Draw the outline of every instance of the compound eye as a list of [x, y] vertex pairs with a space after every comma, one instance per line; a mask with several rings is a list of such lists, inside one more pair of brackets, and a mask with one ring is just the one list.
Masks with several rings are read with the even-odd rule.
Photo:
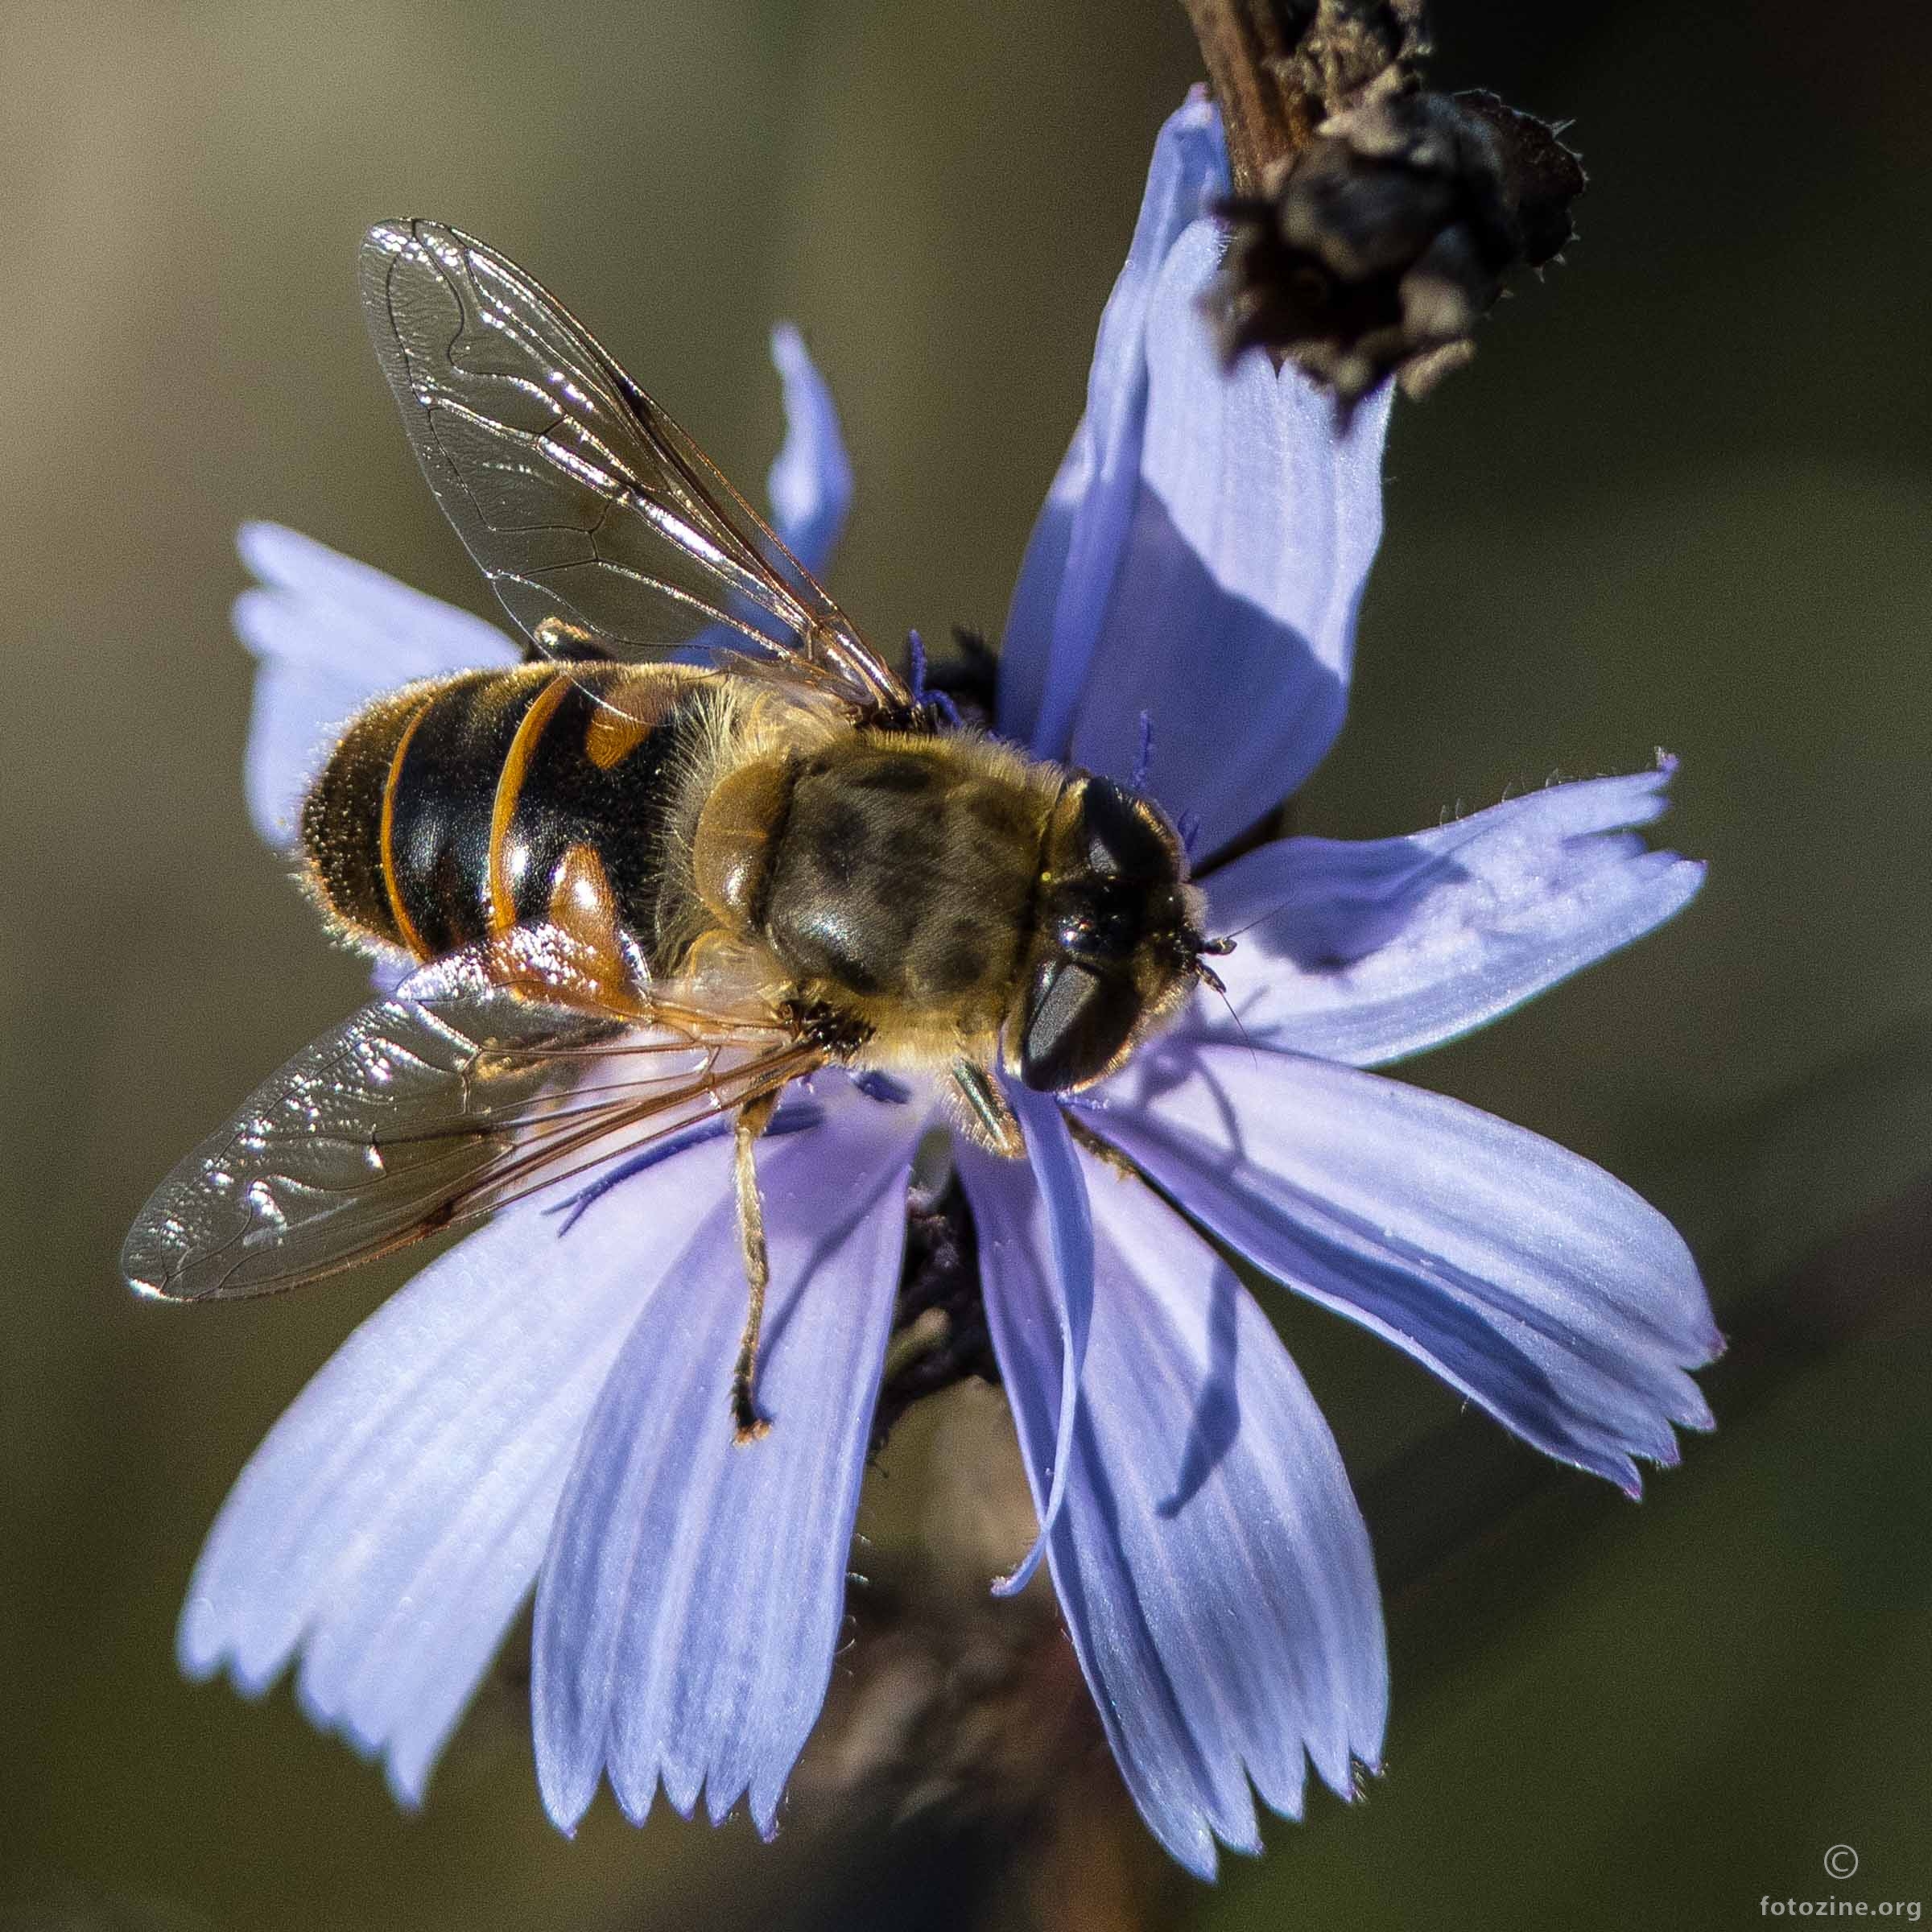
[[1096, 972], [1071, 960], [1055, 960], [1043, 964], [1036, 975], [1028, 999], [1021, 1046], [1021, 1077], [1027, 1087], [1041, 1091], [1066, 1091], [1090, 1082], [1105, 1072], [1131, 1038], [1141, 1005], [1131, 979]]
[[1104, 876], [1146, 881], [1174, 879], [1177, 870], [1173, 852], [1147, 805], [1113, 781], [1093, 777], [1087, 781], [1080, 795], [1081, 824], [1088, 866]]

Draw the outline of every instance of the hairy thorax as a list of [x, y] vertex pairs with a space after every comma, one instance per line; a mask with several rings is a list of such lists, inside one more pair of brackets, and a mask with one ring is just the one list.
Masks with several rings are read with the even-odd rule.
[[693, 840], [694, 882], [712, 914], [768, 951], [807, 1001], [836, 1006], [874, 1035], [876, 1060], [919, 1063], [994, 1039], [1013, 997], [1034, 914], [1043, 833], [1059, 788], [1057, 776], [983, 740], [860, 731], [801, 755], [751, 759], [712, 791]]

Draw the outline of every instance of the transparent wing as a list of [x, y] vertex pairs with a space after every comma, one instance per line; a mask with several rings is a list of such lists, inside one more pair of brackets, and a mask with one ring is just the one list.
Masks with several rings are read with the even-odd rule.
[[178, 1165], [141, 1213], [123, 1249], [122, 1270], [136, 1291], [172, 1300], [230, 1299], [283, 1290], [387, 1253], [460, 1220], [485, 1213], [572, 1171], [714, 1118], [821, 1065], [824, 1055], [774, 1020], [679, 1009], [661, 1022], [547, 962], [539, 1000], [527, 973], [506, 971], [501, 948], [493, 942], [436, 961], [307, 1047], [255, 1092], [229, 1123]]
[[659, 658], [708, 624], [724, 625], [802, 678], [860, 708], [903, 708], [910, 694], [815, 580], [684, 432], [634, 382], [561, 304], [515, 265], [453, 228], [420, 220], [378, 225], [364, 242], [362, 295], [378, 353], [419, 461], [440, 504], [512, 617], [539, 647], [555, 656], [583, 655], [588, 647], [628, 659]]

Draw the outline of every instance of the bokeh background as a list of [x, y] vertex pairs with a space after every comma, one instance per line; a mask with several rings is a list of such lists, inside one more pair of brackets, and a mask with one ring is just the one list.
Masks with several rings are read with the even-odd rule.
[[[1199, 70], [1173, 0], [978, 0], [972, 6], [361, 0], [335, 6], [19, 0], [0, 11], [0, 1925], [184, 1929], [934, 1926], [1028, 1922], [993, 1848], [939, 1816], [893, 1835], [814, 1814], [762, 1848], [746, 1825], [624, 1827], [605, 1800], [572, 1846], [543, 1821], [521, 1719], [483, 1714], [414, 1818], [280, 1690], [258, 1706], [175, 1676], [171, 1625], [198, 1541], [248, 1451], [308, 1376], [405, 1270], [372, 1270], [303, 1298], [195, 1316], [133, 1305], [116, 1280], [118, 1243], [150, 1187], [258, 1077], [357, 1000], [359, 980], [244, 824], [237, 786], [250, 680], [227, 627], [237, 522], [268, 514], [475, 609], [480, 588], [419, 481], [362, 334], [352, 263], [372, 218], [427, 212], [475, 229], [551, 281], [733, 474], [760, 477], [778, 430], [767, 324], [799, 321], [841, 402], [860, 493], [834, 588], [877, 634], [999, 621], [1031, 516], [1077, 413], [1095, 322], [1129, 234], [1152, 134]], [[1698, 1248], [1734, 1350], [1707, 1384], [1722, 1425], [1637, 1506], [1521, 1451], [1389, 1351], [1311, 1308], [1279, 1311], [1368, 1506], [1389, 1603], [1395, 1693], [1387, 1775], [1352, 1809], [1325, 1798], [1212, 1889], [1147, 1880], [1141, 1918], [1208, 1927], [1728, 1926], [1757, 1919], [1761, 1895], [1920, 1900], [1932, 1893], [1932, 751], [1928, 14], [1912, 0], [1823, 9], [1797, 0], [1442, 0], [1437, 76], [1575, 122], [1592, 180], [1570, 261], [1486, 328], [1476, 365], [1393, 423], [1385, 544], [1363, 612], [1357, 700], [1339, 749], [1298, 807], [1304, 830], [1377, 836], [1563, 776], [1683, 758], [1671, 840], [1713, 862], [1707, 892], [1679, 924], [1492, 1030], [1407, 1070], [1599, 1159], [1670, 1212]], [[1042, 1923], [1097, 1923], [1074, 1885]], [[1842, 1842], [1861, 1869], [1834, 1886], [1820, 1861]]]

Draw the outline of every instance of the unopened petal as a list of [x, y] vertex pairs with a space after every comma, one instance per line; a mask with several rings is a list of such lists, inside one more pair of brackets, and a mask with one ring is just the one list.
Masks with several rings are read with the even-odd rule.
[[544, 1196], [508, 1209], [419, 1274], [357, 1331], [277, 1422], [233, 1489], [200, 1555], [182, 1615], [178, 1645], [184, 1669], [199, 1678], [225, 1668], [242, 1690], [259, 1693], [299, 1653], [301, 1695], [312, 1717], [383, 1757], [399, 1798], [419, 1802], [432, 1765], [535, 1581], [568, 1470], [594, 1402], [640, 1306], [729, 1181], [725, 1151], [696, 1148], [623, 1183], [568, 1228]]
[[1183, 1026], [1198, 1037], [1242, 1040], [1360, 1065], [1375, 1065], [1439, 1044], [1492, 1020], [1530, 997], [1646, 934], [1682, 909], [1700, 888], [1704, 867], [1667, 851], [1653, 851], [1633, 830], [1662, 814], [1671, 767], [1637, 775], [1557, 785], [1413, 836], [1365, 843], [1296, 838], [1262, 846], [1207, 878], [1208, 931], [1239, 935], [1233, 953], [1216, 965], [1228, 999], [1197, 998]]
[[833, 1092], [822, 1126], [758, 1151], [772, 1269], [756, 1393], [771, 1430], [761, 1441], [737, 1443], [728, 1394], [747, 1297], [734, 1204], [713, 1208], [630, 1333], [584, 1434], [539, 1583], [534, 1637], [534, 1716], [539, 1781], [552, 1818], [573, 1831], [605, 1769], [625, 1812], [642, 1819], [660, 1781], [675, 1807], [688, 1813], [703, 1790], [715, 1819], [747, 1794], [753, 1822], [769, 1835], [783, 1786], [822, 1704], [838, 1639], [851, 1534], [903, 1245], [906, 1180], [920, 1123], [913, 1108], [877, 1102]]
[[1678, 1459], [1674, 1428], [1710, 1426], [1709, 1411], [1685, 1369], [1706, 1363], [1722, 1348], [1693, 1259], [1668, 1220], [1603, 1170], [1534, 1134], [1444, 1097], [1331, 1063], [1246, 1047], [1179, 1042], [1151, 1049], [1087, 1117], [1191, 1214], [1269, 1275], [1374, 1329], [1425, 1364], [1538, 1448], [1637, 1492], [1637, 1457], [1667, 1463]]

